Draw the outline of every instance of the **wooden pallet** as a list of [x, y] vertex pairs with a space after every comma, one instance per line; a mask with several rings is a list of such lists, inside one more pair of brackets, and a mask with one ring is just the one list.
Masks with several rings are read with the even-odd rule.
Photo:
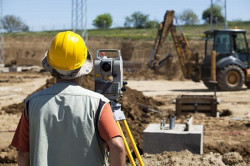
[[175, 101], [176, 107], [176, 116], [180, 116], [182, 113], [191, 112], [196, 112], [209, 113], [212, 115], [210, 116], [216, 117], [217, 115], [217, 103], [218, 105], [217, 97], [213, 95], [180, 95], [182, 96], [178, 96]]

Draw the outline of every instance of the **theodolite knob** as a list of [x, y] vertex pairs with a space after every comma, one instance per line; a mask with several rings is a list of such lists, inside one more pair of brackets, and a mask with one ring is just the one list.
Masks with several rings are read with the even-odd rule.
[[123, 87], [122, 86], [121, 91], [126, 91], [126, 89], [127, 88]]

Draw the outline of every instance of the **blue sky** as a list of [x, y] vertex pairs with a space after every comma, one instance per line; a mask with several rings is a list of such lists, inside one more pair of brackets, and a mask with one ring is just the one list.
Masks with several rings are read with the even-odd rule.
[[[201, 16], [203, 11], [210, 6], [212, 0], [125, 0], [121, 1], [117, 0], [87, 0], [87, 29], [91, 29], [95, 27], [93, 27], [92, 22], [98, 15], [106, 13], [110, 13], [113, 19], [113, 27], [118, 27], [124, 25], [125, 17], [128, 16], [137, 11], [141, 12], [148, 15], [150, 20], [155, 20], [162, 21], [166, 10], [175, 10], [178, 15], [186, 9], [190, 9], [194, 11], [200, 19], [202, 24]], [[19, 16], [30, 28], [30, 30], [40, 31], [41, 30], [46, 30], [67, 29], [71, 28], [71, 0], [2, 0], [3, 6], [3, 16], [8, 15], [12, 15]], [[235, 20], [239, 20], [250, 21], [250, 0], [227, 0], [227, 17], [229, 21]], [[213, 4], [217, 4], [223, 7], [224, 5], [224, 0], [213, 0]], [[224, 7], [223, 9], [223, 16], [224, 14]]]

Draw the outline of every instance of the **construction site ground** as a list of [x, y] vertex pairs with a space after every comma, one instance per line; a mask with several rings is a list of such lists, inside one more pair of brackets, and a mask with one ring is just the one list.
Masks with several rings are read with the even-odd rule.
[[[210, 165], [218, 165], [219, 162], [223, 166], [222, 155], [228, 152], [238, 152], [241, 156], [234, 154], [228, 155], [238, 161], [236, 162], [244, 164], [243, 159], [249, 164], [250, 140], [249, 141], [250, 133], [250, 113], [249, 109], [250, 103], [248, 97], [250, 91], [244, 88], [240, 91], [234, 92], [217, 92], [217, 97], [221, 99], [221, 102], [218, 106], [218, 111], [222, 113], [222, 117], [216, 118], [200, 113], [194, 114], [194, 124], [200, 124], [204, 125], [204, 155], [193, 154], [188, 151], [176, 152], [165, 152], [161, 154], [154, 155], [146, 154], [142, 157], [146, 161], [146, 165], [153, 164], [167, 165], [173, 163], [181, 165], [182, 161], [178, 161], [184, 156], [186, 156], [187, 163], [199, 164]], [[17, 155], [15, 149], [9, 146], [20, 117], [22, 110], [16, 112], [11, 109], [9, 113], [5, 106], [21, 103], [27, 96], [46, 84], [46, 80], [49, 79], [49, 75], [45, 73], [23, 72], [25, 73], [0, 73], [1, 79], [0, 86], [1, 96], [0, 108], [5, 107], [4, 112], [1, 108], [0, 116], [0, 145], [1, 149], [0, 156], [0, 162], [15, 163]], [[162, 103], [155, 104], [159, 106], [153, 108], [163, 113], [156, 113], [154, 118], [150, 116], [148, 123], [158, 122], [161, 118], [166, 117], [175, 110], [175, 104], [172, 103], [175, 98], [179, 95], [185, 94], [196, 95], [210, 95], [214, 93], [207, 90], [205, 86], [201, 83], [195, 83], [191, 81], [178, 81], [156, 80], [128, 80], [128, 87], [132, 88], [127, 92], [135, 95], [143, 91], [143, 95], [151, 97], [156, 100], [162, 102]], [[128, 115], [130, 128], [135, 131], [142, 133], [139, 128], [135, 129], [133, 122], [130, 115]], [[176, 123], [185, 123], [186, 115], [177, 119]], [[143, 104], [144, 106], [153, 107], [148, 103], [143, 103], [139, 101], [133, 104]], [[123, 96], [126, 97], [126, 91]], [[19, 108], [17, 104], [16, 109]], [[147, 118], [143, 116], [140, 118]], [[142, 140], [136, 140], [140, 142]]]
[[[214, 91], [210, 91], [201, 83], [196, 83], [184, 79], [177, 64], [172, 65], [163, 75], [140, 67], [140, 70], [134, 68], [129, 69], [125, 63], [124, 79], [128, 82], [127, 89], [124, 93], [121, 101], [122, 107], [135, 140], [145, 165], [238, 165], [250, 165], [250, 103], [249, 98], [250, 94], [250, 90], [245, 87], [240, 91], [226, 92], [217, 91], [217, 97], [222, 100], [218, 107], [221, 117], [214, 117], [201, 113], [192, 114], [194, 118], [194, 124], [204, 125], [203, 149], [205, 154], [193, 154], [186, 150], [179, 152], [164, 152], [160, 154], [147, 154], [143, 153], [142, 138], [142, 133], [149, 123], [160, 123], [160, 120], [175, 112], [175, 106], [172, 102], [179, 95], [213, 95]], [[26, 97], [34, 92], [48, 87], [54, 84], [55, 80], [50, 77], [48, 73], [29, 70], [30, 71], [20, 72], [0, 73], [0, 165], [17, 165], [17, 153], [16, 149], [10, 146], [10, 143], [24, 107], [23, 101]], [[8, 57], [6, 59], [9, 64], [22, 65], [27, 61], [31, 63], [39, 66], [44, 52], [49, 45], [50, 37], [31, 38], [23, 37], [10, 37], [6, 42], [7, 52]], [[146, 61], [146, 55], [150, 55], [150, 49], [154, 41], [146, 42], [136, 42], [136, 43], [124, 41], [120, 43], [110, 40], [90, 40], [89, 45], [95, 45], [89, 49], [94, 50], [98, 48], [117, 48], [123, 50], [134, 50], [131, 52], [124, 51], [124, 58], [132, 62], [139, 61], [142, 54], [145, 55], [141, 60]], [[93, 75], [85, 76], [85, 80], [82, 86], [89, 89], [93, 90], [94, 84]], [[177, 117], [176, 123], [184, 123], [191, 114]], [[39, 45], [31, 44], [36, 43], [41, 40]], [[129, 53], [134, 55], [128, 58]], [[140, 52], [141, 48], [147, 48]], [[18, 46], [22, 41], [22, 45]]]

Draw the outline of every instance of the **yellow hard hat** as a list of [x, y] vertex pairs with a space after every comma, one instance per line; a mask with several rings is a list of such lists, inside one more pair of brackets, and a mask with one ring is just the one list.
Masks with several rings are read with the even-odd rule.
[[81, 36], [75, 33], [70, 31], [65, 31], [67, 32], [62, 32], [58, 33], [52, 41], [50, 48], [47, 55], [47, 60], [50, 66], [58, 70], [66, 70], [64, 71], [74, 70], [82, 66], [85, 62], [87, 58], [88, 52], [87, 48]]
[[46, 52], [42, 62], [44, 69], [51, 73], [52, 76], [58, 77], [66, 79], [73, 79], [90, 73], [93, 67], [93, 61], [92, 57], [87, 48], [81, 36], [75, 33], [70, 31], [65, 31], [67, 32], [61, 32], [56, 35], [53, 39], [51, 43], [50, 49]]

